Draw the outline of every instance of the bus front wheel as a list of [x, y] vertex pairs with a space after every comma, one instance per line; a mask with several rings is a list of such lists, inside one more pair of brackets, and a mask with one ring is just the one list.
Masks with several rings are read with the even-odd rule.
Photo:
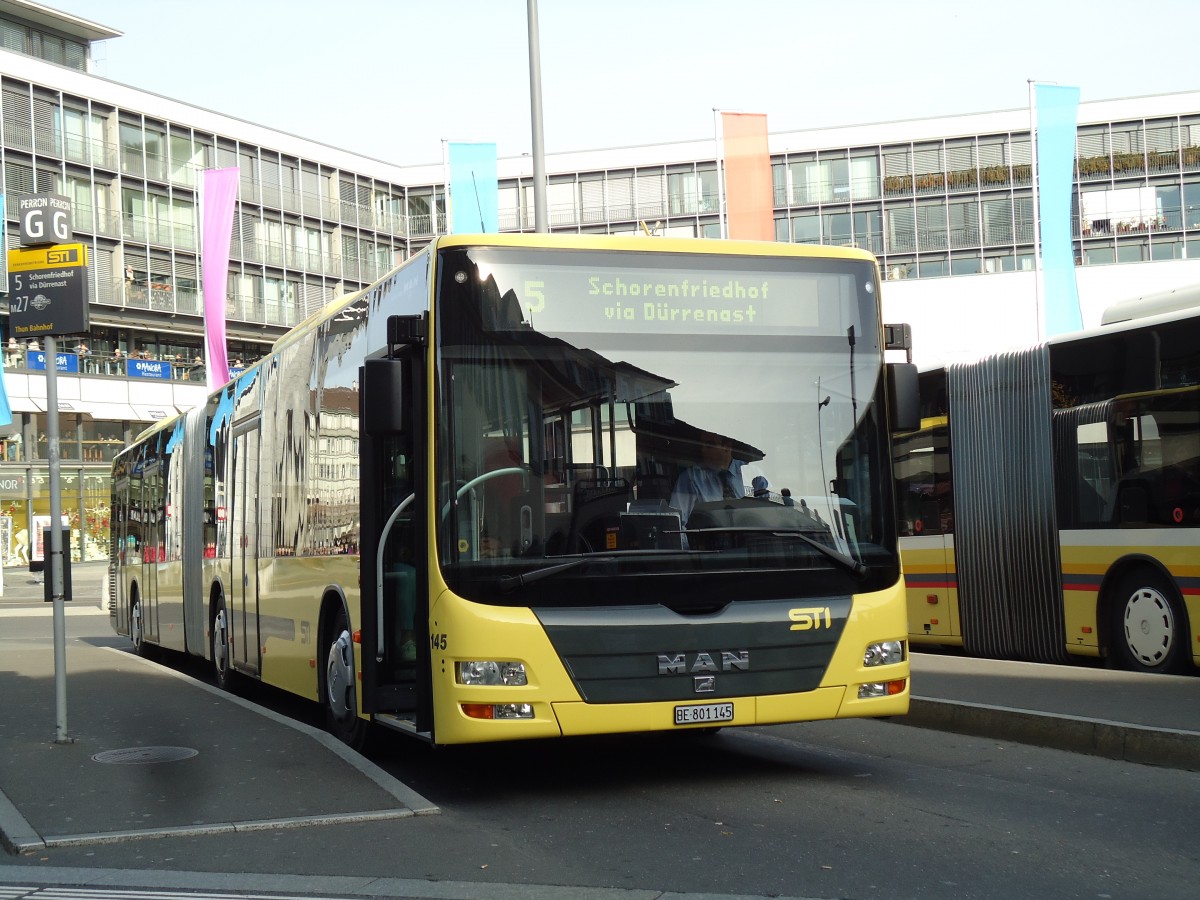
[[340, 607], [331, 619], [327, 633], [327, 652], [323, 671], [321, 695], [325, 713], [326, 728], [343, 743], [360, 750], [365, 742], [367, 729], [366, 724], [358, 715], [355, 685], [356, 681], [353, 643], [345, 610]]
[[1187, 671], [1189, 661], [1187, 616], [1178, 592], [1168, 578], [1153, 569], [1140, 569], [1124, 576], [1118, 584], [1111, 609], [1110, 650], [1112, 662], [1119, 668], [1141, 672], [1178, 674]]

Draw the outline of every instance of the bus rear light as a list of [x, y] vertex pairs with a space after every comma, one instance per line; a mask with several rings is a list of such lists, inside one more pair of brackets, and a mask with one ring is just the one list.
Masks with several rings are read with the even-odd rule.
[[362, 641], [362, 635], [361, 630], [355, 630], [352, 635], [352, 642], [361, 645]]
[[1094, 629], [1090, 626], [1082, 626], [1081, 632], [1085, 634], [1092, 634]]
[[932, 605], [937, 605], [939, 602], [939, 597], [935, 594], [929, 594], [926, 598], [927, 604]]
[[869, 683], [860, 685], [858, 691], [858, 699], [866, 699], [892, 696], [902, 693], [906, 687], [907, 679], [899, 679], [886, 682]]

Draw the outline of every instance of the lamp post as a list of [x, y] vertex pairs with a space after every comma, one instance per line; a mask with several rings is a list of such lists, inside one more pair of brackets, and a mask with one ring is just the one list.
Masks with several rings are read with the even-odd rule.
[[537, 0], [527, 0], [530, 87], [535, 220], [535, 231], [539, 233], [549, 233], [547, 217], [546, 181], [543, 138], [539, 40]]

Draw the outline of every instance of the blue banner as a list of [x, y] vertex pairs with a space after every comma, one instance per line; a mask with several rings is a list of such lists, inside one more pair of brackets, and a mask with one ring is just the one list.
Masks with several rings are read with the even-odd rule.
[[1046, 337], [1082, 329], [1082, 319], [1077, 290], [1071, 213], [1078, 105], [1080, 92], [1078, 88], [1037, 84], [1035, 88], [1039, 215], [1044, 293]]
[[498, 186], [496, 145], [492, 143], [449, 143], [451, 223], [450, 231], [454, 233], [498, 233]]
[[[79, 354], [62, 352], [64, 353], [56, 353], [56, 371], [63, 373], [79, 373]], [[26, 358], [26, 367], [30, 370], [43, 371], [47, 370], [47, 360], [45, 351], [27, 351]]]
[[134, 359], [127, 359], [126, 364], [126, 373], [128, 377], [135, 378], [170, 380], [172, 372], [171, 363], [167, 361]]

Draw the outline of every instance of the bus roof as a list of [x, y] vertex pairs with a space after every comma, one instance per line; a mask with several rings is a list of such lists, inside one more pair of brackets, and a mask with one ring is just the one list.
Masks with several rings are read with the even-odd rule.
[[1195, 309], [1200, 306], [1200, 284], [1193, 284], [1165, 291], [1140, 296], [1120, 301], [1106, 308], [1102, 314], [1101, 325], [1106, 326], [1144, 318]]

